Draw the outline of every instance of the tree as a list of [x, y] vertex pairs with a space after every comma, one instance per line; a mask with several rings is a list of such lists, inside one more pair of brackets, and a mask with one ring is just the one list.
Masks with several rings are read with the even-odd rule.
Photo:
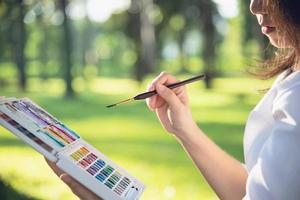
[[17, 66], [19, 75], [19, 86], [21, 90], [26, 90], [27, 81], [26, 72], [26, 62], [25, 53], [26, 37], [26, 33], [24, 21], [25, 11], [25, 5], [23, 0], [17, 0], [16, 3], [16, 9], [15, 13], [17, 14], [15, 21], [15, 31], [13, 32], [15, 41], [14, 44], [14, 56], [15, 62]]
[[[191, 2], [183, 1], [185, 0], [162, 1], [156, 0], [155, 3], [159, 6], [162, 13], [163, 17], [162, 21], [157, 25], [156, 30], [156, 36], [158, 39], [161, 35], [161, 34], [164, 30], [169, 29], [169, 25], [172, 19], [176, 18], [179, 23], [176, 23], [176, 27], [171, 28], [168, 32], [172, 32], [172, 34], [176, 40], [178, 44], [179, 50], [180, 62], [181, 68], [181, 72], [187, 72], [188, 70], [187, 56], [184, 47], [185, 38], [188, 31], [193, 25], [194, 24], [193, 20], [190, 20], [188, 14], [188, 9], [191, 5]], [[161, 39], [157, 41], [158, 47], [158, 51], [156, 51], [160, 54], [162, 50], [163, 46], [162, 42], [162, 38], [160, 38]]]
[[218, 44], [219, 34], [217, 31], [214, 19], [216, 19], [216, 17], [220, 17], [217, 9], [215, 3], [211, 0], [183, 0], [165, 1], [161, 1], [157, 0], [156, 2], [160, 7], [162, 11], [164, 17], [162, 22], [158, 25], [157, 32], [158, 36], [164, 28], [162, 28], [168, 24], [172, 17], [177, 16], [175, 15], [182, 17], [183, 24], [177, 31], [173, 31], [178, 43], [180, 54], [181, 67], [181, 71], [184, 72], [188, 71], [187, 63], [186, 61], [187, 57], [184, 50], [184, 43], [187, 33], [192, 29], [197, 29], [200, 31], [202, 38], [202, 44], [201, 48], [199, 48], [203, 50], [199, 56], [203, 59], [204, 63], [204, 72], [207, 76], [205, 81], [207, 89], [212, 87], [212, 78], [216, 75], [215, 65], [215, 61], [217, 58], [217, 53], [216, 49]]
[[71, 60], [72, 50], [71, 44], [72, 40], [71, 37], [69, 20], [66, 12], [66, 8], [68, 4], [68, 0], [58, 0], [59, 6], [63, 15], [63, 21], [62, 26], [63, 32], [62, 43], [62, 49], [61, 47], [63, 58], [63, 64], [65, 68], [65, 70], [64, 77], [66, 85], [66, 94], [65, 92], [66, 97], [73, 97], [74, 95], [74, 90], [72, 86], [72, 79], [73, 81], [72, 72], [72, 58]]
[[135, 76], [139, 82], [141, 81], [147, 73], [153, 72], [155, 68], [156, 52], [156, 46], [155, 29], [153, 24], [150, 19], [150, 13], [153, 6], [153, 0], [132, 0], [131, 7], [128, 12], [128, 23], [126, 31], [127, 35], [132, 39], [135, 45], [138, 56], [137, 60], [135, 64]]
[[217, 33], [215, 25], [213, 21], [214, 16], [217, 11], [216, 12], [216, 7], [214, 2], [210, 1], [203, 1], [199, 7], [200, 7], [202, 12], [201, 19], [201, 26], [203, 35], [203, 39], [202, 56], [205, 64], [204, 69], [204, 73], [206, 74], [205, 85], [207, 89], [213, 88], [212, 87], [212, 78], [215, 76], [216, 72], [215, 67], [216, 55], [217, 37]]
[[27, 40], [25, 26], [23, 21], [25, 14], [25, 5], [23, 0], [16, 0], [10, 1], [6, 0], [8, 1], [4, 1], [2, 9], [3, 13], [1, 17], [2, 21], [1, 22], [1, 35], [3, 43], [1, 49], [1, 59], [7, 61], [13, 61], [17, 67], [18, 75], [18, 85], [21, 90], [25, 90], [27, 81], [26, 76], [26, 63], [25, 52], [26, 38]]
[[142, 73], [140, 78], [141, 78], [145, 75], [143, 73], [147, 74], [145, 73], [153, 72], [155, 68], [156, 52], [155, 28], [154, 25], [150, 19], [150, 13], [153, 8], [153, 0], [141, 0], [142, 4], [141, 11], [140, 19], [141, 21], [141, 29], [140, 33], [141, 43], [141, 51], [140, 62], [141, 66], [138, 68], [142, 68], [143, 65], [145, 70]]

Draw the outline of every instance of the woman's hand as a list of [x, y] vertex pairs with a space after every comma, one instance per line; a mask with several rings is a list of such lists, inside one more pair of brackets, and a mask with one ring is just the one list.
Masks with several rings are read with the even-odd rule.
[[92, 192], [78, 182], [69, 175], [64, 172], [58, 168], [55, 164], [50, 161], [46, 159], [46, 161], [50, 167], [61, 180], [72, 190], [72, 192], [82, 200], [103, 200], [97, 196]]
[[159, 76], [155, 78], [149, 86], [147, 91], [156, 90], [158, 95], [152, 97], [147, 100], [147, 104], [149, 108], [153, 111], [155, 111], [161, 123], [165, 129], [169, 132], [175, 134], [179, 138], [184, 138], [195, 132], [197, 126], [193, 119], [189, 106], [189, 102], [186, 90], [184, 86], [176, 88], [171, 90], [165, 86], [179, 81], [176, 78], [164, 72], [162, 72]]

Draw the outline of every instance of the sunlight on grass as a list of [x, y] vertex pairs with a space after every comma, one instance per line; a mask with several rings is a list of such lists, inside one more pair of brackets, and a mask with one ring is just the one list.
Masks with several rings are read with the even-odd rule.
[[[147, 187], [142, 199], [147, 200], [159, 199], [164, 200], [172, 199], [176, 200], [189, 199], [217, 199], [213, 192], [174, 137], [163, 130], [156, 118], [155, 114], [148, 110], [144, 102], [135, 102], [112, 109], [108, 109], [104, 106], [145, 90], [146, 82], [140, 85], [129, 79], [116, 80], [118, 79], [101, 78], [91, 82], [88, 91], [83, 92], [74, 99], [65, 99], [60, 97], [63, 93], [60, 82], [56, 80], [48, 80], [41, 85], [39, 80], [30, 80], [30, 89], [28, 93], [18, 93], [12, 90], [4, 91], [1, 95], [14, 96], [28, 96], [38, 103], [77, 132], [86, 140], [145, 183]], [[202, 129], [219, 145], [239, 160], [243, 160], [242, 142], [244, 127], [249, 112], [261, 96], [255, 91], [269, 87], [269, 81], [261, 86], [261, 82], [246, 78], [222, 78], [216, 80], [214, 89], [210, 91], [204, 90], [203, 83], [188, 85], [188, 89], [194, 118]], [[2, 128], [0, 128], [0, 176], [18, 190], [39, 199], [51, 200], [62, 199], [66, 200], [75, 198], [70, 191], [53, 173], [47, 166], [42, 157]], [[45, 91], [47, 87], [47, 94], [37, 91]]]

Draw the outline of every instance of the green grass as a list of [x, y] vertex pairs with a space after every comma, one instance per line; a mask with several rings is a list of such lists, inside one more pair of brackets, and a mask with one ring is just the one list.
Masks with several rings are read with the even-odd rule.
[[[154, 114], [147, 109], [144, 102], [136, 102], [111, 109], [104, 108], [107, 105], [142, 91], [146, 84], [139, 85], [132, 80], [98, 79], [87, 84], [79, 80], [76, 87], [81, 94], [72, 100], [61, 98], [63, 87], [61, 81], [51, 80], [43, 84], [37, 80], [31, 80], [29, 92], [25, 93], [20, 93], [12, 88], [6, 90], [2, 90], [0, 95], [13, 96], [28, 96], [70, 127], [79, 133], [82, 137], [146, 184], [147, 188], [143, 196], [142, 200], [165, 199], [218, 199], [215, 195], [182, 148], [173, 137], [162, 129]], [[188, 87], [194, 117], [201, 128], [219, 145], [226, 151], [243, 162], [243, 155], [242, 142], [244, 126], [249, 112], [261, 96], [255, 91], [269, 86], [271, 84], [247, 78], [223, 78], [215, 81], [215, 89], [206, 92], [202, 84], [193, 84]], [[4, 129], [0, 127], [0, 176], [8, 183], [20, 192], [38, 199], [66, 200], [75, 198], [70, 191], [53, 173], [44, 162], [43, 157], [27, 146]]]

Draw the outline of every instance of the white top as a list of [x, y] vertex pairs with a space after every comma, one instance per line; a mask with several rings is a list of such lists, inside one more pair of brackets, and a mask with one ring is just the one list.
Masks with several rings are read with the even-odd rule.
[[247, 121], [244, 138], [244, 152], [246, 168], [249, 174], [247, 182], [245, 200], [300, 200], [300, 72], [298, 71], [288, 75], [289, 71], [284, 71], [277, 79], [271, 88], [251, 112]]

